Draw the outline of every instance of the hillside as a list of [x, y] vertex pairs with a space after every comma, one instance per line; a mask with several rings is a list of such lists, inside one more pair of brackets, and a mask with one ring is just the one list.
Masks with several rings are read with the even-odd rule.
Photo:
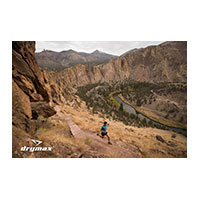
[[77, 52], [73, 50], [69, 50], [60, 52], [56, 52], [48, 50], [45, 50], [41, 52], [35, 54], [38, 64], [41, 68], [49, 71], [53, 70], [54, 71], [59, 70], [78, 64], [84, 64], [92, 66], [98, 64], [103, 63], [107, 61], [112, 58], [117, 58], [117, 56], [111, 55], [97, 50], [91, 53]]

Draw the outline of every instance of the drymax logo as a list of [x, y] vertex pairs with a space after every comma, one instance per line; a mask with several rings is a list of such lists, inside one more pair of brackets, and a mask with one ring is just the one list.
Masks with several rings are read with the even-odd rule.
[[36, 144], [36, 146], [37, 146], [43, 142], [38, 140], [33, 140], [32, 138], [32, 142]]
[[42, 141], [37, 140], [33, 140], [32, 138], [32, 142], [37, 146], [32, 146], [34, 147], [27, 146], [21, 147], [21, 151], [25, 151], [32, 152], [37, 151], [35, 152], [40, 151], [52, 151], [53, 147], [41, 147], [38, 145], [42, 144]]

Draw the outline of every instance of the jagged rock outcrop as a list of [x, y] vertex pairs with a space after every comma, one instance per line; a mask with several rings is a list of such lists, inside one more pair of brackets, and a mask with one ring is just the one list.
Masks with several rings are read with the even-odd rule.
[[30, 101], [38, 101], [43, 100], [50, 103], [51, 99], [50, 92], [49, 92], [47, 80], [44, 74], [39, 68], [37, 64], [37, 62], [34, 56], [35, 48], [35, 42], [13, 42], [12, 59], [12, 74], [14, 82], [18, 85], [21, 90], [30, 98]]
[[40, 70], [38, 66], [34, 56], [35, 48], [35, 42], [13, 42], [12, 59], [12, 108], [13, 142], [13, 157], [23, 157], [20, 152], [20, 144], [23, 144], [23, 141], [30, 141], [30, 134], [33, 134], [36, 128], [34, 119], [37, 119], [36, 114], [39, 115], [40, 114], [45, 117], [50, 117], [56, 113], [52, 106], [52, 99], [50, 87], [48, 80], [45, 73]]
[[78, 86], [93, 83], [122, 80], [128, 78], [130, 78], [136, 81], [155, 82], [187, 82], [187, 42], [166, 42], [156, 46], [150, 46], [146, 48], [138, 49], [129, 52], [123, 55], [116, 59], [111, 59], [107, 63], [94, 66], [88, 66], [81, 64], [68, 68], [59, 72], [54, 72], [48, 73], [49, 78], [58, 82], [57, 83], [65, 87], [68, 86]]

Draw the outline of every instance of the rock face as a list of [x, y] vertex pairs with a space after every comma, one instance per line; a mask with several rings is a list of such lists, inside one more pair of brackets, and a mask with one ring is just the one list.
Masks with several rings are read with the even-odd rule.
[[127, 66], [129, 66], [130, 72], [130, 77], [138, 81], [155, 82], [186, 82], [187, 76], [187, 42], [166, 42], [156, 46], [151, 46], [144, 49], [140, 49], [136, 51], [131, 52], [124, 56], [124, 57], [127, 62]]
[[54, 109], [50, 105], [52, 104], [52, 100], [50, 86], [47, 79], [46, 74], [40, 70], [38, 66], [34, 56], [35, 48], [35, 42], [13, 42], [12, 59], [12, 114], [13, 136], [13, 157], [21, 157], [21, 155], [16, 154], [17, 150], [15, 149], [20, 148], [20, 144], [24, 142], [22, 141], [30, 140], [30, 135], [35, 131], [34, 124], [34, 117], [35, 113], [43, 115], [45, 117], [49, 117], [55, 114]]
[[29, 130], [30, 122], [31, 117], [32, 119], [32, 114], [31, 109], [29, 97], [22, 91], [14, 81], [12, 81], [12, 119], [12, 124], [17, 127], [17, 128], [22, 129], [28, 132]]
[[64, 68], [78, 64], [88, 64], [93, 66], [94, 65], [105, 62], [112, 58], [117, 58], [117, 56], [111, 55], [97, 50], [91, 53], [92, 54], [89, 53], [77, 52], [73, 50], [64, 51], [60, 52], [56, 52], [48, 50], [45, 50], [39, 53], [36, 53], [36, 58], [39, 65], [42, 69], [49, 70], [57, 70], [64, 69]]
[[94, 83], [112, 81], [122, 80], [128, 78], [130, 78], [136, 81], [155, 82], [187, 82], [187, 42], [166, 42], [156, 46], [150, 46], [146, 48], [139, 49], [135, 49], [123, 55], [116, 59], [110, 59], [107, 63], [94, 66], [88, 66], [80, 64], [66, 69], [59, 72], [53, 72], [47, 74], [52, 79], [56, 80], [65, 87], [70, 85], [71, 86], [78, 86], [90, 83]]
[[50, 102], [50, 93], [49, 93], [47, 81], [44, 74], [43, 73], [39, 68], [36, 61], [34, 56], [35, 48], [35, 42], [13, 42], [12, 59], [12, 73], [13, 79], [14, 81], [25, 94], [29, 96], [31, 101], [36, 101], [43, 100], [47, 102]]

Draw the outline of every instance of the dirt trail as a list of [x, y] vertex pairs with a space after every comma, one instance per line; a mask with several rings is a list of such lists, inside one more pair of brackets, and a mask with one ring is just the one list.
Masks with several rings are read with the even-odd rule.
[[59, 118], [66, 123], [66, 126], [69, 126], [71, 132], [75, 138], [85, 140], [85, 142], [89, 144], [89, 149], [90, 153], [97, 156], [98, 157], [116, 157], [121, 158], [119, 157], [128, 158], [135, 158], [142, 157], [142, 155], [138, 147], [134, 144], [128, 143], [130, 144], [125, 143], [121, 141], [112, 140], [112, 137], [111, 139], [112, 145], [108, 144], [107, 138], [102, 138], [98, 136], [97, 137], [97, 132], [93, 132], [88, 130], [84, 130], [80, 129], [80, 127], [72, 121], [71, 116], [70, 114], [65, 114], [61, 111], [59, 106], [56, 106], [55, 109]]

